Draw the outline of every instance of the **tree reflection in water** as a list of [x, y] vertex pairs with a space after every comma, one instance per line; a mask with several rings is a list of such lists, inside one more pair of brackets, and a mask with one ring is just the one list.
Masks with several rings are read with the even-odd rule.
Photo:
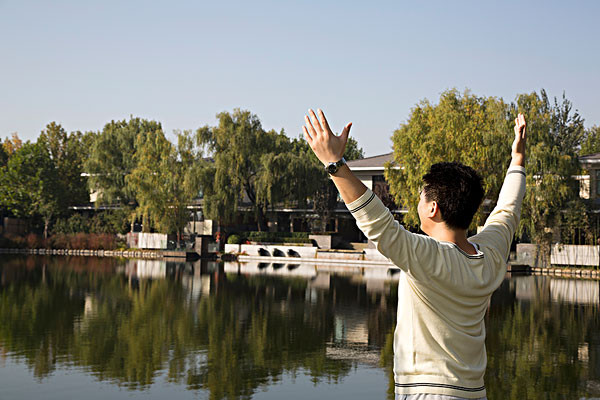
[[0, 263], [0, 346], [8, 356], [26, 363], [37, 379], [42, 380], [55, 370], [68, 366], [76, 366], [102, 380], [133, 389], [146, 389], [162, 373], [171, 382], [184, 385], [191, 390], [208, 389], [211, 398], [250, 398], [256, 389], [279, 381], [284, 373], [294, 376], [299, 373], [308, 374], [315, 384], [323, 380], [335, 383], [348, 374], [355, 361], [327, 357], [328, 344], [335, 339], [335, 307], [374, 308], [374, 312], [366, 310], [370, 347], [381, 348], [387, 332], [393, 325], [393, 311], [387, 296], [367, 296], [364, 288], [344, 278], [332, 281], [329, 290], [311, 290], [306, 279], [286, 279], [263, 276], [248, 277], [223, 273], [222, 268], [204, 277], [210, 288], [193, 297], [181, 280], [198, 278], [198, 271], [186, 277], [179, 267], [167, 274], [171, 279], [141, 279], [126, 276], [118, 262], [108, 259], [79, 258], [75, 259], [32, 257], [12, 257]]
[[[368, 364], [385, 370], [388, 377], [387, 399], [393, 399], [393, 347], [397, 294], [396, 282], [367, 284], [357, 276], [320, 275], [316, 278], [297, 278], [225, 273], [222, 267], [201, 273], [199, 266], [162, 264], [152, 269], [153, 279], [144, 279], [135, 275], [146, 268], [142, 263], [132, 267], [112, 259], [45, 257], [4, 257], [0, 263], [0, 355], [25, 363], [38, 380], [42, 381], [56, 370], [74, 366], [104, 381], [135, 390], [146, 389], [160, 377], [194, 391], [207, 389], [211, 399], [251, 398], [258, 389], [267, 387], [289, 376], [308, 375], [314, 384], [321, 382], [339, 383], [359, 364]], [[598, 314], [598, 281], [577, 281], [545, 277], [518, 277], [505, 281], [494, 295], [486, 318], [488, 362], [486, 385], [490, 399], [552, 399], [596, 397], [600, 394], [600, 318]]]

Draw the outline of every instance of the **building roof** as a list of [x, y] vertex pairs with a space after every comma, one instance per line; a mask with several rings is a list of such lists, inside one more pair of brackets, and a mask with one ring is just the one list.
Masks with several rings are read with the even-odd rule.
[[600, 163], [600, 153], [595, 153], [593, 154], [582, 156], [579, 157], [579, 161], [582, 163], [586, 163], [593, 164]]
[[371, 169], [385, 169], [385, 163], [393, 160], [393, 153], [391, 152], [385, 154], [349, 161], [347, 163], [351, 170], [357, 168], [364, 169], [368, 168]]

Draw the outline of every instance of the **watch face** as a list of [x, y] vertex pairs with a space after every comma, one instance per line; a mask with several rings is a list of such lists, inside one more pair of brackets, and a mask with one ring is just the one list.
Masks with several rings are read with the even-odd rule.
[[334, 163], [332, 163], [328, 165], [326, 169], [329, 174], [333, 174], [337, 172], [338, 168], [338, 166]]

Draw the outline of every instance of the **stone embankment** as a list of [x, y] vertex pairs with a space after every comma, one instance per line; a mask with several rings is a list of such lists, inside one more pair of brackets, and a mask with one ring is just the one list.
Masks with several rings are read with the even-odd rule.
[[534, 275], [544, 275], [566, 277], [577, 278], [600, 279], [600, 270], [595, 270], [582, 268], [566, 267], [558, 268], [560, 267], [530, 267], [530, 273]]
[[145, 250], [98, 250], [68, 249], [0, 249], [0, 254], [19, 254], [42, 255], [85, 256], [108, 257], [139, 258], [147, 258], [154, 259], [163, 257], [163, 252], [159, 251]]
[[336, 250], [322, 249], [312, 246], [302, 246], [283, 244], [225, 244], [225, 254], [236, 257], [239, 262], [255, 261], [293, 263], [301, 262], [308, 263], [331, 264], [352, 264], [370, 266], [376, 265], [396, 268], [391, 261], [382, 255], [375, 249], [368, 248], [361, 250]]

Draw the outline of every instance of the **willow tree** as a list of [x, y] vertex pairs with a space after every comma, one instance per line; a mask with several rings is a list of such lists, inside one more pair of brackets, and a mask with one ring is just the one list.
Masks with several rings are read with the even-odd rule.
[[136, 209], [137, 216], [142, 218], [144, 232], [150, 232], [150, 226], [161, 232], [168, 233], [176, 233], [179, 241], [189, 220], [189, 212], [187, 208], [191, 201], [198, 196], [200, 188], [200, 179], [204, 163], [202, 159], [202, 153], [196, 145], [191, 131], [176, 132], [177, 140], [177, 146], [173, 145], [165, 136], [161, 129], [143, 134], [138, 134], [135, 157], [136, 166], [126, 178], [126, 182], [135, 195], [138, 205]]
[[112, 121], [106, 124], [101, 132], [91, 137], [93, 139], [87, 160], [83, 167], [89, 175], [88, 184], [90, 189], [98, 194], [96, 206], [103, 204], [116, 205], [124, 208], [129, 215], [134, 219], [137, 203], [135, 194], [131, 187], [127, 185], [125, 178], [136, 166], [136, 144], [138, 136], [145, 137], [145, 135], [162, 129], [161, 123], [133, 117], [128, 120]]
[[305, 157], [297, 153], [298, 143], [291, 142], [284, 132], [264, 131], [258, 117], [248, 111], [236, 109], [232, 113], [224, 112], [217, 115], [219, 123], [216, 127], [203, 127], [197, 130], [198, 143], [207, 148], [212, 155], [214, 163], [204, 176], [204, 185], [205, 211], [208, 217], [224, 222], [232, 221], [243, 199], [250, 201], [260, 232], [268, 230], [266, 214], [269, 208], [281, 203], [300, 204], [306, 201], [307, 196], [315, 190], [317, 182], [314, 178], [315, 166]]
[[135, 203], [135, 195], [125, 182], [125, 178], [136, 166], [136, 143], [139, 143], [138, 136], [142, 137], [156, 131], [163, 131], [160, 123], [137, 118], [130, 118], [130, 120], [112, 121], [106, 124], [101, 132], [97, 134], [91, 148], [88, 160], [85, 164], [85, 168], [90, 175], [89, 182], [91, 190], [98, 190], [99, 203], [118, 203], [126, 205]]
[[[417, 225], [419, 220], [416, 209], [422, 184], [422, 178], [432, 164], [445, 161], [457, 161], [472, 167], [480, 173], [483, 178], [486, 197], [495, 201], [503, 180], [504, 170], [510, 160], [511, 127], [507, 119], [507, 106], [502, 100], [492, 97], [477, 97], [466, 90], [462, 95], [456, 90], [450, 90], [441, 94], [439, 104], [433, 104], [424, 99], [412, 109], [409, 119], [396, 130], [392, 136], [394, 153], [393, 163], [387, 166], [385, 174], [396, 204], [405, 206], [409, 209], [404, 221], [409, 225]], [[485, 217], [484, 212], [481, 208], [474, 218], [473, 225], [482, 224]], [[394, 164], [402, 167], [394, 170]]]

